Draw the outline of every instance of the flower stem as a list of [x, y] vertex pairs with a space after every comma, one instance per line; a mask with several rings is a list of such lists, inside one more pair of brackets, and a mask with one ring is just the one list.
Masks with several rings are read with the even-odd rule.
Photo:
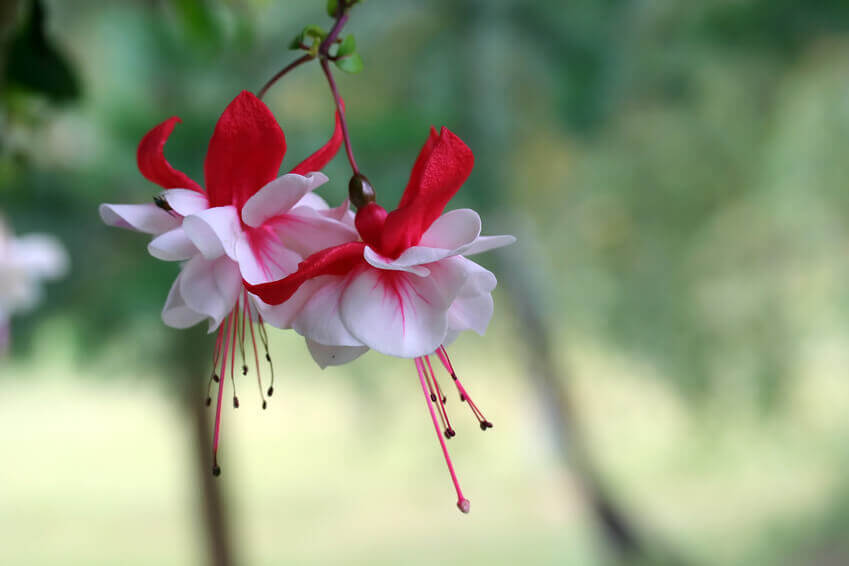
[[322, 56], [320, 62], [322, 68], [327, 79], [336, 105], [337, 111], [340, 117], [340, 123], [347, 157], [353, 172], [356, 175], [360, 173], [354, 157], [351, 143], [348, 131], [347, 122], [344, 109], [330, 68], [326, 57]]
[[257, 95], [257, 98], [262, 99], [271, 86], [292, 70], [304, 63], [313, 59], [314, 55], [310, 53], [307, 53], [285, 67], [273, 76], [260, 90]]

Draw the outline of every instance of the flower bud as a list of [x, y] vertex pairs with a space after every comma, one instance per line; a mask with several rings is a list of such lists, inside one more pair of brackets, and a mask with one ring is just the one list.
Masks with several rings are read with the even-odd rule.
[[375, 201], [375, 192], [369, 180], [363, 174], [357, 173], [352, 176], [349, 182], [349, 199], [355, 208], [360, 209], [370, 203]]

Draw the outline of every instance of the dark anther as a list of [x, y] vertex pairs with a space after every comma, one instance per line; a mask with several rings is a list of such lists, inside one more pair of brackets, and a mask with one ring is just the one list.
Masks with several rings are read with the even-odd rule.
[[211, 404], [211, 397], [208, 396], [205, 401], [205, 404], [208, 408]]
[[237, 409], [240, 405], [239, 402], [238, 397], [234, 396], [233, 399], [233, 407]]
[[465, 395], [461, 393], [459, 397], [461, 402], [464, 402], [466, 399]]
[[212, 472], [213, 476], [217, 477], [221, 475], [221, 468], [217, 464], [213, 466]]
[[442, 397], [442, 402], [444, 405], [447, 401], [447, 398], [444, 394]]
[[436, 402], [437, 399], [435, 394], [433, 393], [431, 393], [430, 397], [432, 402]]
[[450, 439], [456, 436], [456, 432], [452, 429], [451, 428], [447, 428], [444, 432], [444, 436], [448, 439]]
[[480, 427], [483, 432], [489, 428], [493, 428], [493, 424], [490, 422], [485, 420], [481, 422], [480, 423]]
[[266, 352], [265, 357], [268, 362], [270, 362], [272, 361], [269, 353], [267, 353]]
[[212, 378], [214, 382], [218, 383], [219, 381], [219, 376], [217, 374], [213, 374]]
[[455, 382], [457, 379], [457, 378], [456, 374], [452, 372], [451, 375], [452, 378]]
[[242, 371], [243, 375], [247, 375], [248, 371], [248, 367], [247, 365], [243, 365], [242, 367]]
[[267, 395], [270, 397], [273, 395], [274, 389], [273, 387], [269, 387], [267, 391]]
[[153, 199], [156, 206], [162, 210], [169, 211], [173, 210], [166, 200], [163, 196], [154, 196]]
[[263, 410], [267, 409], [267, 401], [263, 400], [262, 404], [262, 408]]
[[351, 177], [349, 184], [349, 198], [351, 203], [355, 208], [360, 209], [364, 207], [368, 204], [375, 201], [375, 192], [369, 180], [363, 174], [357, 173]]

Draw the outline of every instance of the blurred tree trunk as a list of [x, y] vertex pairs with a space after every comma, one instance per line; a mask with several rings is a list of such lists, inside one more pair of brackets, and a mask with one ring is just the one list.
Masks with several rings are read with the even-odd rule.
[[193, 485], [197, 485], [201, 511], [206, 534], [210, 566], [232, 566], [236, 563], [233, 557], [232, 539], [230, 526], [226, 512], [226, 505], [222, 492], [222, 477], [212, 476], [212, 413], [204, 404], [206, 382], [204, 378], [211, 370], [211, 360], [207, 335], [200, 330], [192, 329], [184, 331], [175, 332], [175, 365], [181, 369], [182, 387], [182, 402], [193, 431], [192, 438], [195, 465]]
[[[545, 291], [536, 281], [539, 269], [533, 266], [548, 264], [542, 257], [538, 263], [528, 256], [529, 249], [508, 248], [496, 256], [506, 289], [511, 296], [517, 317], [523, 327], [517, 334], [524, 343], [529, 376], [546, 407], [564, 465], [570, 467], [585, 498], [593, 511], [605, 540], [624, 559], [640, 559], [646, 556], [646, 550], [630, 519], [606, 487], [588, 454], [569, 397], [567, 374], [559, 365], [552, 350], [551, 332], [545, 313]], [[510, 121], [509, 75], [504, 68], [509, 58], [511, 31], [505, 13], [507, 6], [504, 2], [488, 0], [465, 0], [458, 21], [475, 25], [462, 27], [461, 51], [471, 58], [457, 67], [465, 72], [456, 78], [464, 99], [469, 101], [469, 120], [465, 129], [480, 165], [475, 169], [473, 190], [480, 208], [502, 228], [522, 232], [519, 219], [509, 218], [498, 206], [510, 201], [502, 181], [508, 175], [502, 163], [508, 154], [513, 125]], [[557, 343], [557, 356], [561, 358], [565, 346]]]

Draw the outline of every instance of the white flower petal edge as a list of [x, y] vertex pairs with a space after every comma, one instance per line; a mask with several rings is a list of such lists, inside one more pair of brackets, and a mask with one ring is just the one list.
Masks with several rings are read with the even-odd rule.
[[148, 245], [148, 252], [155, 258], [165, 261], [181, 261], [189, 259], [199, 253], [198, 249], [188, 237], [182, 227], [161, 234], [153, 239]]
[[304, 176], [292, 173], [281, 176], [263, 187], [246, 201], [242, 209], [242, 219], [247, 226], [256, 228], [275, 216], [286, 213], [296, 205], [307, 194], [328, 181], [328, 179], [323, 173], [314, 172]]
[[235, 246], [241, 230], [237, 209], [233, 206], [223, 206], [206, 209], [188, 216], [183, 221], [183, 228], [189, 238], [206, 259], [215, 259], [225, 254], [232, 259], [236, 260]]
[[[209, 331], [213, 332], [233, 309], [242, 289], [242, 282], [238, 266], [235, 262], [224, 256], [213, 260], [209, 260], [198, 254], [184, 265], [178, 278], [180, 282], [179, 291], [182, 302], [175, 300], [171, 302], [172, 308], [183, 304], [189, 309], [209, 319]], [[168, 319], [163, 312], [163, 321], [169, 325]]]
[[101, 204], [99, 208], [99, 214], [104, 223], [111, 226], [123, 228], [151, 234], [158, 235], [180, 226], [182, 220], [179, 216], [171, 214], [152, 203], [147, 204]]
[[356, 346], [352, 347], [346, 346], [330, 346], [319, 343], [309, 339], [306, 339], [308, 350], [313, 358], [322, 370], [329, 366], [342, 365], [351, 362], [367, 352], [369, 348], [365, 346]]
[[181, 216], [188, 216], [209, 208], [209, 203], [206, 195], [194, 190], [177, 188], [179, 189], [169, 189], [163, 192], [163, 196], [170, 207]]

